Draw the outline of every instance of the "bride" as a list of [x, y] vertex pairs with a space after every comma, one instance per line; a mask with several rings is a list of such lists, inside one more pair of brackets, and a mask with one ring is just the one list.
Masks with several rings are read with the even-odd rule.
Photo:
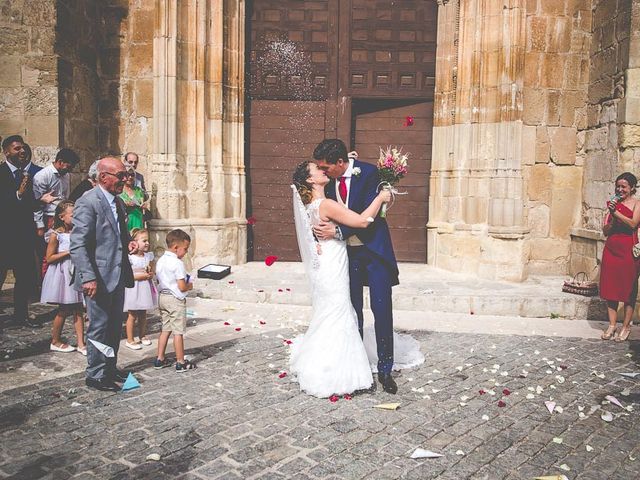
[[[355, 228], [367, 228], [373, 221], [383, 203], [390, 201], [390, 192], [381, 191], [366, 210], [359, 215], [325, 196], [325, 187], [329, 181], [327, 175], [312, 162], [305, 161], [298, 165], [293, 176], [294, 215], [299, 248], [311, 286], [313, 315], [307, 332], [294, 340], [291, 346], [290, 369], [296, 376], [301, 390], [311, 395], [323, 398], [333, 395], [343, 395], [370, 388], [373, 383], [372, 370], [377, 364], [375, 334], [369, 329], [365, 330], [363, 343], [358, 328], [357, 316], [350, 301], [348, 259], [345, 242], [337, 239], [315, 241], [311, 227], [322, 221], [329, 221]], [[409, 336], [399, 335], [394, 350], [404, 350], [396, 353], [396, 367], [414, 366], [424, 361], [417, 342]], [[372, 359], [368, 357], [367, 351], [371, 352]]]

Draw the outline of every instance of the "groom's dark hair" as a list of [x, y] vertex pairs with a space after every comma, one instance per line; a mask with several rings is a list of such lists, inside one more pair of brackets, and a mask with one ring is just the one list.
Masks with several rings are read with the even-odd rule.
[[336, 164], [339, 159], [343, 159], [344, 162], [348, 161], [348, 153], [345, 145], [340, 139], [325, 139], [316, 146], [313, 153], [313, 158], [316, 160], [323, 160], [331, 164]]

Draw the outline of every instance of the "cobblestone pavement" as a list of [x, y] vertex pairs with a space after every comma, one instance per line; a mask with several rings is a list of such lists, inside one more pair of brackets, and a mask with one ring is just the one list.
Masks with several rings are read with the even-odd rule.
[[[80, 374], [0, 393], [0, 476], [5, 478], [162, 479], [254, 478], [335, 479], [339, 478], [410, 479], [527, 479], [542, 475], [563, 474], [572, 479], [637, 479], [640, 475], [639, 417], [640, 381], [618, 375], [639, 370], [640, 344], [577, 339], [415, 332], [428, 356], [424, 366], [398, 374], [399, 394], [393, 397], [378, 390], [333, 402], [301, 394], [290, 376], [278, 378], [286, 368], [288, 348], [283, 340], [293, 333], [286, 329], [237, 339], [191, 351], [200, 366], [196, 371], [178, 375], [172, 369], [154, 370], [146, 362], [133, 368], [143, 387], [130, 392], [114, 394], [88, 391]], [[441, 453], [444, 457], [414, 460], [408, 457], [418, 447]], [[400, 408], [394, 411], [372, 408], [383, 402], [400, 402]], [[552, 399], [560, 408], [551, 415], [544, 402]], [[626, 409], [607, 402], [606, 395], [614, 395]], [[613, 414], [610, 424], [600, 418], [605, 410]], [[160, 461], [146, 459], [151, 454], [159, 454]]]

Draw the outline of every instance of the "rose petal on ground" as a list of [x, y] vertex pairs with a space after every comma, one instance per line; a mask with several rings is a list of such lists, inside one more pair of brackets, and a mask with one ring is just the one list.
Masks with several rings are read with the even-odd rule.
[[498, 403], [498, 407], [502, 407], [501, 408], [506, 406], [506, 403], [504, 401], [500, 400]]
[[340, 398], [336, 395], [331, 395], [333, 396], [329, 397], [329, 401], [333, 403], [336, 403], [339, 399]]
[[554, 437], [552, 441], [557, 444], [561, 444], [563, 443], [563, 439], [559, 437]]
[[482, 420], [487, 421], [489, 420], [489, 416], [485, 414], [486, 415], [482, 415]]
[[563, 407], [559, 406], [556, 406], [554, 410], [555, 411], [559, 413], [563, 413]]
[[265, 258], [264, 263], [268, 266], [270, 266], [274, 264], [278, 259], [278, 257], [274, 255], [270, 255]]
[[456, 455], [460, 456], [464, 456], [466, 454], [461, 450], [457, 450], [456, 453]]
[[549, 413], [553, 413], [556, 403], [552, 401], [546, 401], [544, 402], [549, 412]]
[[559, 468], [565, 471], [569, 471], [571, 470], [569, 466], [565, 464], [561, 464]]
[[503, 388], [503, 394], [507, 396], [509, 396], [511, 393], [509, 389], [505, 388], [504, 390]]
[[235, 330], [236, 331], [238, 332], [242, 330], [241, 329], [240, 327], [236, 327]]
[[346, 394], [342, 397], [346, 400], [352, 400], [352, 396], [348, 394]]
[[604, 397], [612, 403], [622, 408], [624, 408], [622, 404], [613, 396], [609, 395], [608, 395]]
[[592, 446], [588, 445], [586, 445], [585, 448], [587, 452], [590, 452], [594, 450]]
[[396, 410], [400, 407], [400, 403], [385, 403], [383, 404], [374, 405], [373, 409], [374, 408], [376, 408], [386, 410]]
[[630, 390], [627, 388], [624, 389], [619, 393], [624, 396], [629, 396], [630, 394]]
[[565, 378], [563, 376], [557, 375], [555, 376], [557, 377], [555, 377], [558, 383], [561, 384], [565, 382]]
[[529, 399], [534, 399], [535, 397], [535, 395], [530, 393], [526, 395], [526, 398]]
[[608, 412], [609, 411], [604, 411], [601, 415], [601, 419], [604, 421], [608, 422], [612, 422], [613, 421], [613, 417], [612, 413]]
[[146, 460], [153, 461], [158, 461], [162, 458], [161, 457], [160, 455], [156, 453], [152, 453], [152, 454], [147, 455]]
[[83, 405], [80, 403], [75, 401], [71, 403], [72, 408], [73, 407], [77, 407]]
[[261, 320], [260, 322], [259, 320], [259, 324], [261, 325], [265, 325], [266, 323], [266, 322]]

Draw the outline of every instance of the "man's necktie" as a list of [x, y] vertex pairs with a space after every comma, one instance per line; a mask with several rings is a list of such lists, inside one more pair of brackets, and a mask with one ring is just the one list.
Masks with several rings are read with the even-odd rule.
[[14, 176], [15, 180], [16, 188], [19, 188], [21, 184], [23, 177], [23, 171], [20, 169], [16, 169], [14, 172]]
[[340, 177], [339, 180], [339, 188], [338, 186], [339, 193], [343, 203], [346, 204], [347, 202], [347, 191], [346, 178], [344, 177]]

